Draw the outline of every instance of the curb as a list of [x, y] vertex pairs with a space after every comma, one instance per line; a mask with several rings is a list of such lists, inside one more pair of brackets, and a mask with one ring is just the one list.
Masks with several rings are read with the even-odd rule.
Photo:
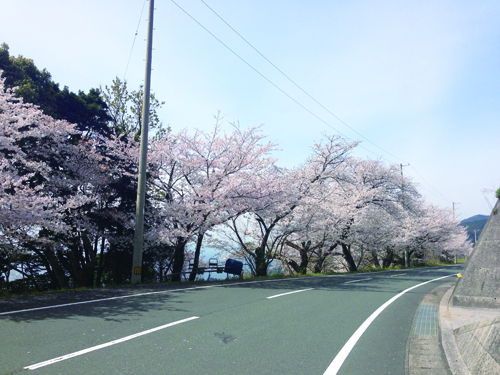
[[439, 326], [441, 331], [442, 345], [449, 367], [453, 375], [472, 375], [469, 370], [463, 359], [456, 343], [452, 325], [449, 319], [450, 315], [449, 308], [449, 301], [455, 287], [453, 285], [444, 295], [440, 301], [439, 310]]

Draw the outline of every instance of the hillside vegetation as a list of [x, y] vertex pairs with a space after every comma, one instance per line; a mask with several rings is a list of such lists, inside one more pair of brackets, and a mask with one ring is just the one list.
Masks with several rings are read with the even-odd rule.
[[485, 215], [476, 215], [472, 217], [461, 221], [461, 225], [465, 227], [468, 235], [468, 239], [473, 245], [478, 240], [481, 233], [489, 217]]

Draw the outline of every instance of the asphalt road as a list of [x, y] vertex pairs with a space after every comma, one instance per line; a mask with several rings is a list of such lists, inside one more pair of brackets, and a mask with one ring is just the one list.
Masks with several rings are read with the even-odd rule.
[[364, 274], [262, 280], [221, 286], [197, 287], [175, 291], [161, 291], [150, 294], [95, 302], [20, 312], [0, 313], [0, 374], [30, 373], [35, 374], [298, 374], [404, 374], [406, 346], [410, 330], [418, 305], [424, 296], [442, 283], [457, 280], [453, 276], [428, 283], [406, 292], [380, 312], [354, 344], [337, 371], [330, 367], [340, 351], [358, 329], [376, 310], [404, 290], [433, 279], [458, 273], [462, 265], [438, 268], [404, 270]]

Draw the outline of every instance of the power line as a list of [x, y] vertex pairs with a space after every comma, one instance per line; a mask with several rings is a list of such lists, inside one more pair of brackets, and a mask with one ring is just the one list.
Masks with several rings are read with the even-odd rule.
[[377, 145], [369, 139], [364, 136], [349, 125], [327, 108], [317, 100], [287, 75], [273, 63], [246, 39], [239, 33], [227, 22], [203, 0], [199, 0], [209, 9], [236, 34], [256, 52], [272, 66], [280, 73], [289, 81], [323, 109], [344, 125], [353, 131], [361, 137], [379, 149], [397, 159], [406, 163], [406, 161], [398, 157]]
[[[321, 122], [329, 127], [347, 139], [352, 140], [351, 138], [344, 134], [310, 110], [278, 86], [250, 64], [210, 31], [173, 0], [171, 0], [176, 6], [221, 44], [254, 71], [269, 83], [295, 103]], [[406, 163], [406, 161], [396, 156], [380, 147], [358, 132], [325, 107], [296, 83], [260, 52], [249, 42], [231, 26], [218, 14], [210, 7], [206, 4], [204, 0], [199, 0], [206, 6], [222, 21], [263, 58], [277, 70], [286, 78], [316, 103], [343, 124], [370, 143], [379, 149], [397, 159]], [[414, 167], [412, 168], [423, 181], [429, 185], [432, 189], [436, 191], [438, 195], [430, 191], [434, 195], [451, 202], [451, 200], [443, 196], [426, 181]], [[392, 162], [361, 145], [359, 147], [376, 156], [389, 162]]]
[[[302, 108], [307, 112], [320, 121], [341, 135], [345, 138], [352, 141], [352, 139], [337, 129], [317, 115], [294, 98], [286, 92], [265, 76], [244, 59], [222, 41], [204, 26], [173, 0], [170, 1], [174, 4], [189, 17], [221, 44], [254, 71], [269, 83], [286, 96], [291, 100]], [[358, 146], [362, 148], [376, 156], [380, 156], [374, 152], [360, 145]]]
[[131, 50], [130, 53], [123, 78], [124, 82], [128, 69], [132, 54], [135, 43], [140, 25], [144, 8], [145, 4], [147, 0], [144, 0], [143, 6], [141, 11], [141, 15], [140, 15], [136, 31], [134, 37]]
[[447, 200], [447, 201], [451, 202], [453, 201], [443, 195], [433, 187], [430, 183], [426, 181], [420, 173], [412, 166], [410, 166], [410, 167], [430, 188], [434, 190], [434, 192], [428, 189], [423, 186], [421, 186], [432, 194], [441, 199]]
[[[286, 74], [273, 63], [245, 38], [226, 21], [212, 8], [203, 0], [199, 0], [212, 12], [226, 25], [248, 45], [281, 74], [290, 82], [317, 104], [340, 122], [346, 126], [367, 141], [379, 149], [397, 159], [406, 163], [404, 160], [389, 152], [376, 144], [369, 139], [364, 136], [349, 125], [317, 100]], [[421, 179], [431, 187], [440, 197], [450, 201], [448, 198], [446, 198], [429, 184], [416, 170], [414, 167], [411, 168], [419, 175]], [[362, 147], [366, 150], [368, 149]]]

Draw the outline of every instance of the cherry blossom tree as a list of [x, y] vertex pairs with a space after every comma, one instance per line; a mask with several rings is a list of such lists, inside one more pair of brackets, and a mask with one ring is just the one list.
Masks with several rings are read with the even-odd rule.
[[443, 261], [449, 261], [454, 254], [468, 254], [472, 249], [470, 244], [467, 240], [467, 235], [465, 229], [460, 226], [458, 221], [454, 219], [451, 211], [439, 208], [433, 205], [427, 205], [421, 201], [421, 206], [416, 214], [410, 215], [402, 222], [403, 236], [401, 240], [409, 249], [408, 254], [419, 259], [430, 258], [437, 258], [441, 257]]
[[[386, 258], [383, 253], [393, 248], [393, 242], [399, 227], [397, 223], [401, 219], [404, 212], [414, 206], [415, 190], [408, 180], [402, 178], [395, 166], [386, 166], [379, 161], [348, 158], [344, 164], [344, 168], [337, 178], [322, 186], [315, 192], [316, 196], [311, 195], [304, 206], [295, 211], [292, 222], [295, 228], [287, 238], [281, 259], [295, 271], [304, 272], [310, 261], [315, 265], [311, 268], [316, 272], [324, 271], [324, 266], [329, 263], [336, 268], [354, 271], [372, 262], [379, 267], [379, 259], [383, 262], [392, 261], [393, 257]], [[332, 261], [332, 257], [340, 257], [343, 262]], [[296, 262], [300, 258], [300, 265]]]
[[[269, 266], [282, 252], [289, 236], [294, 230], [293, 218], [299, 207], [306, 206], [316, 187], [342, 178], [343, 168], [348, 153], [358, 143], [348, 142], [337, 136], [330, 136], [312, 146], [312, 153], [303, 167], [290, 170], [283, 168], [274, 167], [264, 175], [259, 175], [259, 179], [255, 181], [259, 195], [250, 200], [246, 200], [249, 207], [244, 216], [236, 216], [226, 223], [231, 234], [230, 237], [239, 247], [230, 252], [235, 255], [246, 259], [254, 276], [265, 276]], [[245, 224], [241, 222], [251, 220]]]
[[[398, 166], [352, 157], [348, 154], [357, 144], [333, 135], [312, 146], [312, 153], [302, 166], [290, 169], [278, 167], [272, 155], [278, 145], [266, 141], [260, 126], [243, 129], [237, 124], [232, 124], [230, 133], [224, 133], [221, 117], [217, 116], [212, 132], [194, 131], [166, 132], [150, 140], [146, 219], [145, 271], [159, 275], [159, 280], [180, 280], [187, 256], [193, 260], [194, 266], [189, 278], [195, 279], [204, 241], [217, 230], [213, 240], [230, 255], [244, 259], [255, 276], [266, 276], [272, 262], [280, 262], [291, 272], [300, 273], [334, 270], [355, 271], [366, 266], [385, 267], [404, 261], [405, 252], [412, 261], [437, 257], [447, 260], [454, 255], [468, 253], [472, 249], [463, 230], [449, 212], [424, 203], [411, 179], [401, 176]], [[46, 116], [35, 106], [25, 103], [0, 81], [0, 193], [0, 269], [8, 277], [10, 270], [15, 269], [34, 280], [37, 274], [45, 272], [53, 288], [76, 286], [100, 286], [103, 281], [124, 282], [128, 279], [133, 229], [138, 148], [131, 131], [113, 135], [107, 131], [100, 135], [96, 129], [89, 133], [72, 124]], [[24, 266], [20, 259], [32, 259]], [[188, 244], [195, 246], [191, 254], [188, 250]]]
[[200, 256], [203, 239], [206, 233], [214, 227], [243, 212], [247, 209], [243, 202], [251, 194], [253, 181], [259, 173], [263, 173], [274, 160], [269, 156], [276, 146], [271, 143], [265, 143], [259, 127], [253, 127], [247, 130], [241, 129], [238, 124], [232, 124], [233, 132], [228, 135], [223, 132], [220, 119], [217, 115], [213, 132], [208, 133], [197, 130], [192, 136], [185, 130], [175, 135], [171, 134], [151, 143], [151, 158], [152, 168], [156, 174], [151, 183], [150, 192], [161, 215], [164, 219], [161, 232], [165, 242], [171, 243], [174, 248], [172, 271], [174, 280], [179, 280], [185, 261], [185, 250], [188, 242], [195, 241], [194, 264], [190, 279], [194, 280]]
[[43, 155], [43, 150], [51, 149], [58, 152], [64, 151], [67, 138], [77, 134], [70, 125], [63, 121], [55, 121], [49, 117], [44, 115], [32, 105], [23, 103], [21, 99], [15, 98], [12, 89], [4, 90], [4, 79], [0, 79], [0, 165], [3, 179], [0, 185], [0, 201], [1, 207], [0, 222], [5, 238], [19, 237], [30, 232], [28, 228], [42, 225], [56, 228], [59, 212], [47, 210], [47, 206], [57, 201], [56, 197], [43, 196], [39, 193], [44, 188], [43, 181], [47, 180], [50, 169], [45, 156], [36, 161], [32, 160], [39, 156]]
[[335, 225], [335, 231], [331, 233], [337, 237], [329, 239], [329, 254], [342, 257], [348, 270], [353, 271], [358, 269], [362, 256], [355, 256], [354, 249], [362, 252], [363, 248], [354, 246], [355, 240], [356, 227], [365, 210], [371, 206], [380, 206], [389, 211], [395, 211], [394, 203], [397, 199], [398, 185], [396, 176], [391, 168], [387, 168], [379, 161], [348, 158], [345, 163], [339, 176], [329, 185], [330, 199], [333, 203], [330, 213], [325, 212], [325, 216], [331, 216]]
[[[93, 286], [95, 265], [97, 261], [96, 251], [99, 246], [102, 250], [109, 237], [104, 240], [104, 226], [95, 223], [112, 219], [127, 222], [122, 212], [116, 209], [119, 203], [112, 198], [114, 193], [113, 184], [127, 174], [112, 158], [103, 153], [103, 148], [113, 149], [110, 155], [117, 154], [119, 140], [108, 139], [107, 144], [82, 137], [82, 133], [66, 121], [57, 120], [45, 115], [37, 108], [14, 97], [14, 91], [10, 89], [4, 90], [3, 79], [0, 83], [0, 167], [5, 178], [0, 184], [0, 226], [2, 251], [11, 254], [24, 250], [36, 254], [55, 286], [60, 287], [76, 286]], [[97, 238], [101, 238], [100, 247]]]
[[283, 248], [279, 256], [280, 260], [289, 267], [292, 272], [305, 273], [309, 270], [317, 273], [324, 272], [335, 264], [335, 270], [340, 266], [334, 259], [332, 255], [342, 255], [337, 252], [338, 243], [337, 239], [340, 235], [340, 231], [347, 218], [352, 216], [352, 207], [345, 205], [343, 200], [338, 198], [342, 196], [337, 190], [340, 186], [335, 180], [321, 185], [317, 185], [310, 195], [303, 200], [303, 204], [297, 208], [288, 223], [282, 223], [285, 231], [288, 235]]

